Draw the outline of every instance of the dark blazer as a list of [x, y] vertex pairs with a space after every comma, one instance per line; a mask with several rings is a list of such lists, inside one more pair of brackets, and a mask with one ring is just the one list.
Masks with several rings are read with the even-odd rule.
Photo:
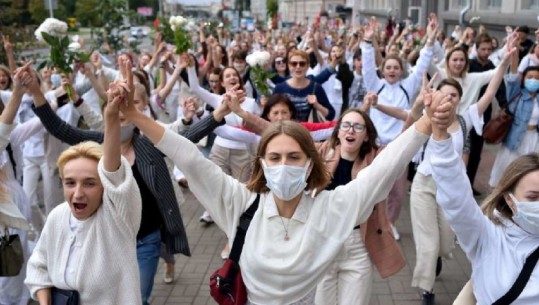
[[[162, 239], [170, 253], [181, 253], [187, 256], [191, 255], [185, 230], [170, 176], [163, 154], [145, 137], [137, 133], [133, 136], [133, 145], [136, 158], [136, 165], [143, 179], [155, 198], [163, 219]], [[71, 126], [58, 117], [48, 104], [33, 109], [49, 133], [60, 140], [70, 145], [74, 145], [86, 141], [94, 141], [101, 144], [105, 135], [101, 132], [81, 129]], [[222, 123], [217, 122], [211, 115], [179, 133], [195, 143], [207, 135]]]

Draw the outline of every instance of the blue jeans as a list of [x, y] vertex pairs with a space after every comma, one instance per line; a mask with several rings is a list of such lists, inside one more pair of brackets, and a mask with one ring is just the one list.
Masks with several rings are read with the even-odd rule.
[[140, 281], [143, 304], [149, 304], [148, 300], [149, 300], [153, 287], [155, 274], [156, 274], [159, 260], [161, 240], [160, 230], [157, 230], [140, 239], [137, 240], [137, 257], [140, 275]]

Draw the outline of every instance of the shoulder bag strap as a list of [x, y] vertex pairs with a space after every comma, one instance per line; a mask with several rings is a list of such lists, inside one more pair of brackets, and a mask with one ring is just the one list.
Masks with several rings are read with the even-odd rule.
[[251, 221], [255, 213], [259, 206], [260, 194], [257, 194], [256, 198], [249, 208], [241, 215], [239, 223], [236, 234], [234, 239], [233, 244], [229, 257], [229, 259], [237, 263], [238, 263], [240, 258], [244, 243], [245, 237], [247, 231]]
[[494, 303], [492, 305], [501, 305], [510, 304], [515, 301], [522, 292], [530, 278], [533, 271], [539, 259], [539, 246], [537, 249], [528, 256], [520, 273], [515, 282], [508, 292]]
[[457, 118], [459, 122], [459, 124], [462, 130], [463, 134], [463, 138], [466, 143], [466, 139], [468, 136], [468, 132], [464, 118], [462, 115], [457, 114]]
[[[510, 104], [514, 102], [516, 100], [520, 101], [520, 99], [517, 99], [523, 94], [520, 92], [513, 97], [511, 99], [506, 105], [505, 108], [508, 114], [510, 114], [512, 117], [514, 114], [513, 112], [512, 114], [509, 108]], [[515, 112], [518, 107], [518, 103], [517, 102], [517, 107], [515, 108]]]

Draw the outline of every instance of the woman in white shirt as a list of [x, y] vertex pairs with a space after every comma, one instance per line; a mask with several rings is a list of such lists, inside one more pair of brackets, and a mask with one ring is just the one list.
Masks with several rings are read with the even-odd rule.
[[[454, 235], [441, 210], [436, 203], [436, 187], [432, 175], [430, 161], [433, 155], [431, 151], [431, 142], [429, 141], [423, 148], [422, 155], [423, 159], [419, 165], [411, 187], [411, 194], [410, 201], [412, 230], [416, 249], [416, 263], [413, 273], [412, 286], [420, 288], [424, 305], [434, 304], [434, 295], [433, 291], [435, 278], [441, 270], [441, 256], [449, 258], [454, 246]], [[481, 135], [483, 127], [483, 114], [492, 101], [501, 82], [505, 71], [509, 65], [511, 55], [517, 52], [515, 47], [512, 51], [505, 52], [505, 56], [483, 96], [479, 101], [471, 106], [463, 113], [454, 119], [448, 130], [457, 153], [462, 156], [468, 134], [473, 128]], [[451, 96], [451, 101], [457, 108], [463, 95], [462, 88], [455, 79], [445, 79], [440, 82], [437, 89], [443, 93]]]
[[[419, 90], [424, 72], [429, 67], [433, 53], [433, 48], [437, 26], [437, 18], [432, 18], [427, 27], [427, 44], [421, 51], [414, 72], [409, 77], [404, 77], [404, 65], [399, 56], [386, 56], [381, 66], [382, 78], [378, 77], [375, 62], [375, 50], [372, 44], [376, 25], [372, 22], [365, 27], [364, 39], [361, 44], [363, 68], [362, 74], [367, 92], [374, 92], [378, 94], [378, 104], [393, 106], [407, 111], [413, 103], [411, 99]], [[392, 141], [401, 133], [404, 122], [375, 109], [372, 109], [369, 114], [378, 132], [379, 141], [380, 145], [386, 145]], [[401, 204], [406, 191], [406, 176], [402, 175], [396, 182], [388, 198], [388, 214], [396, 240], [400, 238], [395, 226], [400, 214]]]
[[[436, 196], [437, 202], [443, 209], [445, 217], [457, 236], [461, 247], [471, 262], [473, 291], [478, 304], [493, 304], [509, 291], [523, 269], [524, 263], [533, 251], [539, 248], [539, 156], [535, 153], [519, 157], [507, 167], [499, 182], [492, 192], [479, 207], [473, 196], [471, 186], [466, 174], [466, 170], [461, 158], [453, 146], [450, 133], [433, 125], [433, 134], [431, 140], [432, 155], [431, 160], [432, 175], [437, 187]], [[539, 301], [539, 269], [536, 265], [522, 291], [515, 300], [507, 300], [499, 304], [533, 305]]]
[[518, 71], [521, 75], [527, 67], [539, 66], [539, 42], [536, 41], [532, 46], [529, 53], [520, 61], [518, 68]]
[[[317, 152], [310, 134], [299, 124], [289, 121], [276, 122], [266, 131], [259, 146], [252, 176], [247, 184], [240, 183], [204, 157], [195, 146], [181, 137], [169, 132], [136, 110], [131, 102], [121, 110], [164, 153], [172, 159], [189, 180], [190, 189], [200, 201], [214, 216], [214, 220], [231, 238], [235, 235], [240, 216], [260, 193], [260, 203], [247, 232], [240, 262], [242, 276], [247, 289], [248, 304], [313, 304], [316, 286], [330, 266], [355, 226], [365, 221], [371, 213], [374, 205], [386, 197], [393, 182], [400, 174], [427, 137], [429, 132], [430, 118], [424, 116], [383, 151], [370, 166], [361, 171], [353, 181], [332, 191], [322, 190], [329, 181], [330, 176], [321, 157]], [[429, 117], [447, 123], [447, 112], [454, 107], [451, 103], [440, 104], [441, 98], [437, 98], [428, 109]]]
[[[120, 87], [109, 93], [108, 105], [105, 111], [105, 131], [103, 147], [94, 142], [84, 142], [71, 147], [62, 153], [57, 163], [62, 181], [66, 202], [59, 205], [49, 214], [40, 238], [28, 264], [27, 277], [25, 281], [34, 299], [38, 300], [40, 305], [47, 305], [56, 288], [77, 291], [80, 296], [80, 304], [92, 305], [113, 304], [142, 304], [135, 242], [138, 229], [140, 225], [142, 206], [140, 192], [128, 161], [120, 154], [120, 131], [119, 104], [124, 102], [125, 96], [133, 97], [132, 75], [130, 75], [130, 94]], [[35, 78], [27, 84], [30, 91], [40, 90]], [[43, 95], [35, 94], [35, 98], [43, 99]]]

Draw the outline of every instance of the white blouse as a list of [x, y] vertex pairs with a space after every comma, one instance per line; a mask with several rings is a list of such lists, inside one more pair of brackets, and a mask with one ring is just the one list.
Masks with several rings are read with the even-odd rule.
[[[248, 292], [248, 299], [251, 304], [277, 305], [290, 304], [304, 299], [313, 291], [339, 253], [346, 239], [357, 224], [365, 222], [372, 212], [374, 204], [386, 198], [396, 178], [399, 177], [414, 154], [425, 141], [428, 136], [418, 133], [413, 126], [387, 146], [369, 167], [361, 171], [353, 181], [332, 191], [322, 191], [315, 197], [304, 195], [289, 223], [286, 219], [289, 240], [283, 239], [286, 231], [271, 192], [261, 194], [260, 203], [247, 232], [240, 262], [242, 276]], [[240, 217], [255, 199], [256, 194], [247, 189], [246, 185], [223, 173], [221, 169], [202, 155], [194, 144], [182, 137], [165, 129], [164, 136], [156, 146], [171, 159], [185, 175], [190, 184], [190, 188], [193, 193], [210, 214], [218, 226], [230, 237], [229, 244], [233, 241]]]

